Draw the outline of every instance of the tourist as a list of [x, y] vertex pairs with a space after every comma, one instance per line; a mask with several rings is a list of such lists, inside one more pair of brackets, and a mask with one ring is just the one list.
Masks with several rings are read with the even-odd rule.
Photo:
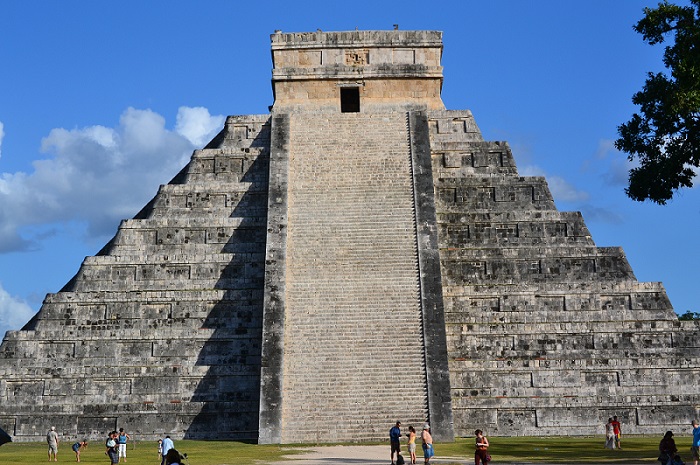
[[172, 448], [166, 453], [165, 458], [165, 465], [182, 465], [181, 461], [183, 457], [181, 455], [176, 449]]
[[476, 439], [475, 440], [475, 465], [479, 465], [481, 464], [486, 465], [491, 459], [488, 453], [489, 441], [483, 434], [482, 430], [477, 429], [475, 432]]
[[118, 455], [121, 461], [122, 456], [125, 462], [127, 461], [126, 457], [127, 445], [127, 441], [131, 439], [129, 435], [125, 432], [123, 428], [120, 428], [117, 440], [118, 446]]
[[162, 463], [163, 459], [163, 441], [164, 440], [160, 439], [158, 441], [158, 462], [161, 463]]
[[162, 454], [161, 465], [165, 465], [166, 463], [166, 457], [168, 453], [171, 449], [174, 449], [174, 444], [172, 440], [169, 435], [166, 435], [162, 442]]
[[416, 438], [417, 436], [415, 428], [410, 424], [408, 428], [409, 432], [407, 435], [408, 439], [408, 448], [410, 455], [411, 461], [411, 465], [416, 465], [416, 453], [415, 455], [416, 447]]
[[87, 441], [83, 440], [84, 441], [79, 441], [75, 442], [72, 446], [72, 450], [75, 452], [76, 456], [76, 462], [80, 462], [80, 453], [82, 449], [88, 445]]
[[46, 437], [48, 445], [48, 461], [51, 461], [53, 455], [53, 461], [57, 461], [57, 456], [59, 441], [58, 434], [56, 430], [55, 426], [51, 426], [48, 432]]
[[617, 416], [613, 416], [613, 420], [612, 423], [614, 438], [615, 446], [617, 449], [621, 449], [621, 425], [619, 421]]
[[105, 443], [106, 449], [105, 453], [110, 459], [110, 464], [114, 465], [119, 463], [118, 452], [117, 440], [117, 436], [118, 436], [116, 431], [109, 432], [109, 434], [107, 439]]
[[613, 419], [608, 417], [608, 421], [605, 426], [606, 433], [606, 437], [605, 448], [610, 449], [615, 449], [615, 440], [613, 424], [612, 425]]
[[434, 456], [434, 449], [432, 437], [429, 431], [430, 429], [429, 425], [425, 424], [421, 435], [422, 445], [423, 450], [424, 454], [424, 463], [427, 465], [429, 462], [430, 458]]
[[400, 430], [401, 422], [397, 421], [395, 425], [391, 428], [389, 432], [391, 451], [391, 464], [395, 465], [394, 453], [396, 453], [397, 459], [400, 452], [400, 442], [401, 432]]
[[692, 445], [691, 447], [692, 457], [694, 461], [694, 465], [699, 465], [700, 455], [700, 427], [697, 420], [693, 420], [692, 423], [693, 431], [692, 429], [693, 439]]
[[660, 454], [658, 459], [661, 463], [663, 465], [671, 464], [675, 455], [676, 455], [677, 449], [675, 442], [672, 431], [667, 431], [664, 436], [660, 442], [659, 447], [659, 452]]

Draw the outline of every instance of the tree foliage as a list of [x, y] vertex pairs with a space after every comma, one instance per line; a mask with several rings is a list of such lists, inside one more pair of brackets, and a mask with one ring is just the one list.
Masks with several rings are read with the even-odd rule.
[[666, 1], [659, 3], [657, 8], [644, 8], [645, 16], [633, 27], [649, 45], [663, 44], [668, 38], [671, 43], [665, 47], [663, 62], [669, 73], [649, 73], [643, 89], [633, 95], [632, 102], [640, 106], [639, 113], [635, 113], [629, 121], [617, 127], [620, 137], [615, 143], [617, 149], [627, 153], [630, 161], [637, 159], [640, 165], [630, 170], [628, 187], [624, 190], [630, 198], [639, 201], [650, 200], [662, 205], [672, 198], [675, 192], [681, 187], [692, 187], [696, 169], [700, 163], [700, 0], [691, 0], [689, 6], [677, 6]]

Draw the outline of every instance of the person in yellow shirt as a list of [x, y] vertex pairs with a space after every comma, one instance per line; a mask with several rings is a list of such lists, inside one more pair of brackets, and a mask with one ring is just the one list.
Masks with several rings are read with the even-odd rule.
[[410, 454], [411, 460], [411, 465], [416, 465], [416, 452], [415, 454], [416, 448], [416, 432], [415, 428], [410, 424], [408, 428], [409, 432], [407, 435], [408, 439], [408, 449]]

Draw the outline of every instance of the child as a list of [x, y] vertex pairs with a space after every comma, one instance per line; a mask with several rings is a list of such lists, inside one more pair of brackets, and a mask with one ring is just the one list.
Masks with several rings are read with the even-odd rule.
[[87, 441], [83, 440], [84, 441], [79, 441], [74, 443], [72, 446], [72, 450], [75, 452], [76, 456], [76, 462], [80, 462], [80, 454], [82, 449], [88, 445]]

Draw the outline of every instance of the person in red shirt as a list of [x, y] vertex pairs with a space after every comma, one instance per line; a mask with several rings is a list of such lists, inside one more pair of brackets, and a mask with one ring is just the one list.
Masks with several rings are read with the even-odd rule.
[[612, 424], [615, 443], [615, 445], [617, 449], [621, 449], [621, 425], [619, 421], [617, 416], [613, 416], [613, 419]]

